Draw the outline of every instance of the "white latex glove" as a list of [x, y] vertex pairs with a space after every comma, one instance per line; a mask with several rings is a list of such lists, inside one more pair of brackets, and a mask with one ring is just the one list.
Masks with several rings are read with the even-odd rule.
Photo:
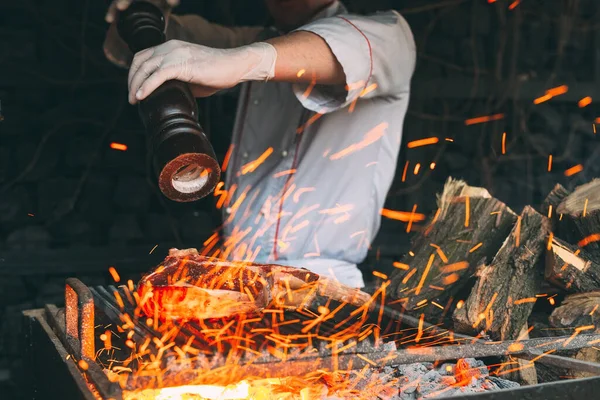
[[196, 97], [203, 97], [211, 95], [220, 90], [230, 88], [243, 81], [258, 80], [267, 80], [273, 78], [277, 53], [276, 49], [269, 43], [259, 42], [232, 49], [218, 49], [176, 40], [171, 40], [163, 44], [138, 52], [131, 63], [128, 80], [129, 94], [129, 102], [133, 104], [145, 98], [163, 83], [168, 80], [177, 80], [191, 83], [192, 91]]
[[[119, 12], [128, 8], [135, 0], [113, 0], [109, 7], [105, 18], [106, 22], [111, 24], [107, 32], [103, 46], [104, 53], [108, 60], [114, 64], [121, 67], [126, 68], [130, 65], [133, 56], [126, 43], [122, 40], [117, 31], [116, 23]], [[167, 24], [171, 9], [179, 4], [181, 0], [144, 0], [156, 5], [164, 13]]]

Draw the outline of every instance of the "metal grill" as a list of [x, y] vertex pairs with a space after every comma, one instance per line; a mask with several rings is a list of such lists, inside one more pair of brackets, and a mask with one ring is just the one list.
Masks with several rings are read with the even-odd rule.
[[[122, 293], [122, 289], [114, 287], [97, 287], [89, 288], [76, 279], [69, 279], [65, 288], [66, 306], [63, 310], [49, 304], [42, 310], [31, 310], [24, 313], [26, 326], [25, 345], [29, 398], [110, 399], [123, 399], [123, 392], [119, 385], [110, 381], [102, 368], [102, 357], [95, 358], [96, 341], [107, 325], [121, 323], [120, 316], [123, 312], [134, 314], [134, 306], [125, 302], [123, 311], [114, 297], [114, 291]], [[463, 339], [471, 339], [467, 345], [432, 346], [421, 352], [407, 349], [397, 349], [393, 341], [379, 346], [368, 340], [337, 356], [336, 363], [341, 370], [350, 365], [357, 369], [367, 364], [357, 357], [359, 353], [372, 360], [385, 359], [380, 365], [397, 365], [417, 362], [451, 360], [468, 357], [485, 358], [514, 354], [521, 358], [529, 359], [538, 358], [537, 362], [584, 371], [600, 375], [600, 364], [592, 363], [554, 355], [538, 356], [561, 340], [565, 343], [564, 349], [575, 349], [589, 346], [588, 342], [599, 339], [600, 335], [581, 335], [566, 341], [570, 338], [539, 338], [520, 342], [535, 350], [511, 351], [511, 343], [505, 342], [490, 344], [466, 336], [456, 335]], [[580, 399], [586, 396], [594, 399], [600, 388], [600, 377], [583, 379], [567, 380], [454, 398], [481, 400], [499, 400], [519, 398], [540, 399]], [[269, 375], [289, 376], [309, 368], [331, 368], [333, 364], [331, 354], [318, 340], [311, 344], [321, 350], [312, 357], [291, 357], [284, 362], [266, 353], [249, 366], [248, 373], [258, 376], [265, 372]], [[175, 343], [185, 343], [193, 336], [194, 347], [203, 351], [208, 356], [218, 355], [219, 351], [213, 344], [202, 339], [202, 326], [195, 322], [180, 325]], [[355, 321], [351, 319], [340, 325], [351, 312], [350, 308], [335, 320], [323, 322], [318, 331], [323, 335], [332, 335]], [[301, 312], [290, 312], [284, 319], [299, 322], [282, 326], [281, 333], [296, 334], [312, 316]], [[147, 337], [160, 337], [159, 333], [145, 323], [136, 323], [133, 329], [136, 340], [141, 340]], [[397, 327], [399, 323], [392, 313], [386, 311], [385, 325]], [[267, 328], [273, 325], [273, 320], [266, 319], [256, 323]], [[403, 317], [409, 327], [416, 321]], [[218, 328], [220, 321], [207, 322]], [[264, 341], [256, 344], [259, 350], [264, 345]], [[370, 317], [377, 322], [378, 312]]]

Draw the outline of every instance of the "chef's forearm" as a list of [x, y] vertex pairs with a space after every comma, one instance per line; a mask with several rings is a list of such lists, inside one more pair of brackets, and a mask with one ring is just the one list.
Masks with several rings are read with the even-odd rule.
[[313, 33], [305, 31], [297, 31], [286, 35], [268, 40], [267, 42], [274, 46], [277, 52], [277, 59], [275, 65], [275, 75], [272, 80], [276, 81], [296, 83], [308, 83], [314, 81], [319, 84], [345, 84], [346, 78], [343, 69], [324, 39]]

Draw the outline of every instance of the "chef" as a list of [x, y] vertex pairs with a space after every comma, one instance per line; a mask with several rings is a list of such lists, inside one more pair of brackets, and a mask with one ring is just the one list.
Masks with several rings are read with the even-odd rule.
[[212, 23], [197, 15], [172, 15], [170, 10], [179, 0], [153, 0], [167, 15], [167, 42], [132, 55], [117, 34], [115, 24], [119, 11], [127, 8], [132, 0], [116, 0], [109, 8], [106, 19], [110, 24], [104, 47], [107, 58], [117, 65], [128, 67], [129, 103], [134, 104], [145, 98], [164, 82], [173, 79], [190, 83], [194, 96], [205, 97], [237, 86], [241, 88], [230, 153], [226, 158], [226, 178], [215, 193], [224, 195], [224, 246], [220, 255], [305, 268], [353, 287], [364, 287], [363, 277], [357, 265], [365, 259], [368, 249], [380, 226], [382, 208], [394, 175], [401, 142], [403, 123], [409, 99], [411, 77], [415, 66], [416, 52], [411, 30], [404, 18], [393, 10], [367, 16], [352, 15], [336, 0], [265, 0], [274, 24], [268, 27], [227, 27]]

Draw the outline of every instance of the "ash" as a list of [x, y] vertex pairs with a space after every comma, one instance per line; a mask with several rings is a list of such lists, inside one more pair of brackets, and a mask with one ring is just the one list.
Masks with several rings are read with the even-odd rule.
[[386, 397], [385, 400], [412, 400], [449, 397], [519, 387], [518, 383], [489, 375], [487, 368], [483, 362], [472, 358], [463, 359], [468, 366], [469, 373], [465, 381], [457, 382], [456, 373], [456, 363], [447, 363], [435, 368], [432, 363], [418, 363], [386, 368], [384, 372], [393, 374], [399, 378], [399, 394], [391, 397]]

